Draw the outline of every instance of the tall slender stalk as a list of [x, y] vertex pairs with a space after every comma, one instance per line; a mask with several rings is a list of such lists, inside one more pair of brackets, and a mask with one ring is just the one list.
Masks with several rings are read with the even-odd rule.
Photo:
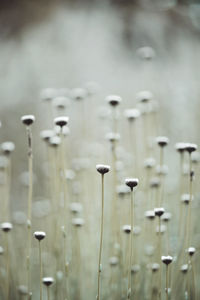
[[39, 240], [39, 257], [40, 271], [40, 300], [42, 300], [43, 296], [42, 290], [43, 292], [42, 285], [42, 271], [43, 273], [42, 268], [42, 264], [41, 249], [41, 243]]
[[131, 274], [132, 262], [132, 256], [133, 248], [132, 250], [133, 244], [133, 188], [131, 188], [131, 193], [130, 202], [131, 200], [130, 207], [130, 222], [131, 226], [130, 239], [130, 253], [129, 262], [128, 279], [128, 294], [127, 298], [129, 299], [131, 298], [132, 286]]
[[101, 259], [102, 253], [103, 237], [103, 233], [104, 217], [104, 174], [101, 175], [102, 183], [102, 195], [101, 212], [101, 226], [100, 239], [99, 252], [98, 269], [98, 289], [97, 300], [100, 300], [100, 285], [101, 269]]

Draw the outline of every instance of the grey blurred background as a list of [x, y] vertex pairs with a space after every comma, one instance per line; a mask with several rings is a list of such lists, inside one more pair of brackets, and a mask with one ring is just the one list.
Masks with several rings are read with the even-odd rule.
[[[112, 93], [120, 94], [123, 98], [122, 109], [134, 106], [136, 102], [135, 97], [136, 93], [144, 89], [151, 90], [159, 104], [161, 124], [158, 133], [170, 136], [172, 148], [174, 142], [182, 140], [199, 143], [199, 101], [200, 93], [199, 89], [200, 67], [200, 6], [197, 1], [154, 0], [122, 1], [101, 0], [97, 1], [62, 1], [2, 0], [0, 4], [0, 117], [2, 124], [0, 141], [12, 140], [20, 151], [14, 152], [14, 159], [19, 165], [16, 169], [16, 175], [27, 169], [26, 159], [25, 134], [20, 118], [23, 114], [32, 113], [36, 115], [37, 121], [34, 127], [34, 134], [38, 135], [40, 130], [47, 126], [46, 120], [46, 110], [39, 97], [41, 88], [51, 87], [60, 88], [66, 87], [71, 88], [82, 86], [88, 81], [96, 81], [100, 87], [100, 96], [96, 98], [96, 105], [103, 103], [105, 95]], [[140, 47], [151, 47], [153, 51], [153, 59], [140, 60]], [[35, 159], [35, 168], [41, 164]], [[38, 144], [34, 144], [36, 157]], [[92, 113], [88, 109], [86, 114]]]

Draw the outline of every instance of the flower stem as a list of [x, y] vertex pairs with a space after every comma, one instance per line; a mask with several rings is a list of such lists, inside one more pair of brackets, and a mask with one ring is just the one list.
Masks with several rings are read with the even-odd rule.
[[104, 175], [102, 174], [102, 203], [101, 220], [101, 228], [100, 239], [99, 254], [98, 271], [98, 289], [97, 300], [100, 300], [100, 285], [101, 269], [101, 258], [102, 252], [103, 236], [103, 230], [104, 214]]

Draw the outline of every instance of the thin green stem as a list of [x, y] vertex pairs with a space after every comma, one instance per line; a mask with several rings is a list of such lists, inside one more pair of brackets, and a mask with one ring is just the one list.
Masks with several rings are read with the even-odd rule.
[[47, 300], [50, 300], [50, 291], [48, 286], [47, 289]]
[[168, 265], [166, 265], [166, 300], [168, 300]]
[[99, 254], [98, 271], [98, 289], [97, 300], [100, 300], [100, 285], [101, 269], [101, 259], [102, 253], [103, 237], [103, 230], [104, 214], [104, 175], [102, 174], [102, 203], [101, 220], [101, 228], [100, 239]]
[[128, 299], [132, 298], [131, 297], [132, 284], [131, 277], [132, 260], [132, 256], [133, 248], [132, 250], [133, 244], [133, 189], [131, 189], [131, 196], [130, 201], [131, 199], [130, 216], [131, 231], [130, 234], [130, 252], [129, 263], [128, 280]]
[[9, 246], [8, 237], [8, 233], [5, 233], [5, 237], [6, 251], [6, 276], [7, 274], [6, 283], [6, 299], [9, 300], [9, 290], [10, 276], [10, 272], [9, 267], [10, 269], [9, 265], [10, 267], [9, 258]]
[[41, 249], [41, 243], [39, 240], [39, 257], [40, 271], [40, 300], [42, 300], [42, 264]]
[[27, 221], [28, 233], [28, 237], [27, 256], [27, 266], [28, 290], [28, 299], [31, 298], [31, 278], [30, 265], [31, 245], [31, 225], [32, 207], [32, 203], [33, 185], [32, 180], [33, 166], [32, 147], [32, 135], [31, 130], [29, 126], [27, 126], [28, 147], [28, 159], [29, 177], [29, 181], [28, 200], [28, 210], [27, 215], [28, 219]]

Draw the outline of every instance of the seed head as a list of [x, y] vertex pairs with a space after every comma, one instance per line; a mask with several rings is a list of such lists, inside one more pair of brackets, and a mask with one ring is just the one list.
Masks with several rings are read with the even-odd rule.
[[196, 144], [188, 143], [187, 143], [185, 148], [188, 153], [191, 153], [197, 150], [197, 145]]
[[65, 116], [61, 116], [54, 119], [54, 124], [60, 127], [66, 126], [67, 125], [69, 121], [69, 117]]
[[49, 142], [50, 146], [54, 147], [58, 147], [60, 145], [61, 141], [60, 137], [56, 136], [54, 136], [50, 138]]
[[123, 231], [128, 234], [130, 234], [131, 230], [131, 226], [129, 225], [124, 225], [123, 227]]
[[186, 145], [188, 144], [184, 143], [180, 142], [182, 143], [177, 143], [175, 144], [175, 148], [179, 153], [183, 153], [186, 149]]
[[131, 273], [138, 273], [140, 270], [140, 265], [138, 264], [136, 264], [132, 266], [131, 269]]
[[188, 264], [184, 264], [183, 266], [182, 264], [180, 271], [181, 269], [181, 272], [185, 274], [186, 272], [187, 274], [188, 268]]
[[72, 99], [77, 100], [75, 101], [80, 101], [85, 99], [87, 94], [86, 90], [82, 88], [76, 88], [71, 91], [71, 95]]
[[129, 178], [125, 179], [125, 184], [131, 188], [131, 190], [138, 185], [139, 181], [137, 178]]
[[11, 231], [13, 227], [11, 223], [7, 222], [5, 222], [1, 224], [1, 227], [2, 231], [7, 232]]
[[159, 175], [167, 175], [168, 171], [168, 166], [166, 165], [161, 165], [163, 166], [157, 165], [156, 169], [156, 173]]
[[[188, 205], [190, 201], [190, 194], [184, 194], [181, 196], [181, 200], [184, 204]], [[191, 200], [193, 200], [194, 199], [193, 194]]]
[[166, 212], [162, 215], [161, 219], [165, 222], [168, 222], [171, 218], [171, 213], [167, 212]]
[[137, 101], [142, 103], [146, 103], [150, 101], [153, 97], [153, 94], [149, 91], [142, 91], [138, 93], [136, 97]]
[[151, 179], [150, 182], [150, 186], [153, 188], [158, 188], [160, 185], [160, 179], [157, 177], [155, 177]]
[[46, 236], [46, 233], [42, 231], [38, 231], [34, 232], [34, 234], [35, 238], [39, 241], [43, 240]]
[[170, 140], [166, 137], [164, 136], [160, 136], [156, 138], [156, 140], [157, 144], [161, 147], [164, 147], [168, 145], [169, 141]]
[[71, 202], [70, 208], [71, 212], [75, 214], [81, 212], [82, 210], [82, 204], [77, 202], [73, 202], [72, 204]]
[[164, 214], [165, 210], [164, 208], [154, 208], [155, 215], [159, 217], [160, 217]]
[[150, 169], [154, 167], [155, 165], [155, 159], [150, 157], [151, 158], [147, 158], [144, 162], [144, 166], [146, 169]]
[[151, 267], [153, 273], [154, 272], [155, 272], [159, 270], [160, 266], [158, 263], [153, 263]]
[[155, 212], [152, 210], [147, 211], [145, 213], [145, 217], [150, 220], [154, 220], [155, 216]]
[[15, 144], [12, 142], [5, 142], [1, 144], [1, 148], [2, 150], [5, 155], [8, 155], [15, 150]]
[[116, 266], [117, 265], [119, 261], [118, 257], [114, 256], [112, 257], [110, 257], [109, 262], [111, 266]]
[[57, 90], [54, 88], [46, 88], [42, 90], [41, 93], [41, 99], [45, 101], [51, 101], [54, 97], [55, 99], [56, 93], [57, 95]]
[[54, 136], [54, 134], [53, 130], [44, 130], [40, 132], [40, 136], [44, 141], [48, 142], [50, 139], [50, 138]]
[[144, 60], [148, 60], [148, 61], [153, 59], [155, 56], [156, 55], [154, 50], [153, 48], [148, 46], [144, 46], [144, 47], [139, 48], [137, 51], [138, 56], [142, 59]]
[[106, 139], [110, 141], [111, 143], [115, 143], [114, 142], [119, 140], [120, 138], [120, 134], [111, 132], [106, 134]]
[[35, 116], [33, 115], [25, 115], [21, 117], [21, 119], [22, 123], [26, 125], [27, 126], [28, 126], [32, 125], [35, 121]]
[[196, 251], [197, 250], [193, 247], [189, 247], [188, 249], [188, 253], [190, 256], [194, 256], [193, 255]]
[[140, 111], [137, 109], [129, 109], [125, 110], [124, 114], [125, 116], [128, 120], [128, 121], [132, 122], [140, 116]]
[[53, 277], [44, 277], [42, 280], [43, 284], [48, 287], [49, 286], [51, 286], [54, 282], [54, 281]]
[[23, 285], [19, 285], [18, 288], [18, 290], [19, 294], [24, 295], [28, 295], [28, 287]]
[[59, 96], [53, 99], [53, 105], [57, 108], [61, 110], [61, 109], [65, 109], [66, 106], [69, 105], [69, 99], [63, 96]]
[[119, 196], [123, 198], [124, 196], [130, 192], [130, 190], [128, 186], [124, 185], [121, 185], [117, 186], [117, 192]]
[[106, 97], [106, 100], [110, 105], [114, 107], [120, 104], [121, 100], [121, 97], [117, 95], [110, 95]]
[[161, 259], [164, 264], [168, 265], [173, 261], [173, 257], [168, 255], [169, 256], [162, 256]]
[[104, 174], [109, 172], [110, 170], [110, 166], [108, 165], [98, 164], [97, 166], [96, 164], [96, 169], [100, 174], [104, 175]]
[[73, 218], [72, 220], [72, 224], [77, 227], [82, 227], [85, 223], [84, 219], [80, 218]]

